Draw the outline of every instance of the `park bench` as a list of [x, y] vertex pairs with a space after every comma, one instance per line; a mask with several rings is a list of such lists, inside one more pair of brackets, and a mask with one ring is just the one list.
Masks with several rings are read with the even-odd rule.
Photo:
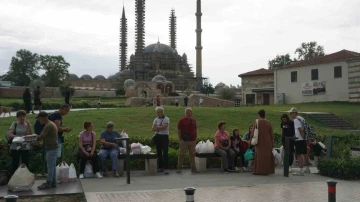
[[[130, 154], [130, 160], [141, 159], [145, 160], [145, 170], [146, 174], [151, 175], [156, 175], [157, 171], [157, 154], [155, 153], [152, 153], [148, 154]], [[119, 162], [119, 169], [120, 167], [119, 174], [122, 175], [123, 175], [125, 166], [126, 155], [125, 154], [121, 154], [118, 156]]]

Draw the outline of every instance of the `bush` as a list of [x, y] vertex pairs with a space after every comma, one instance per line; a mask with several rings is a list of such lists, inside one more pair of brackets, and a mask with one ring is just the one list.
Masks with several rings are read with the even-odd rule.
[[318, 169], [319, 169], [321, 175], [337, 178], [351, 180], [356, 180], [360, 179], [360, 158], [358, 157], [356, 158], [325, 158], [320, 160], [318, 165]]
[[220, 98], [228, 100], [234, 100], [236, 96], [236, 91], [234, 89], [230, 88], [223, 88], [219, 90], [219, 94]]

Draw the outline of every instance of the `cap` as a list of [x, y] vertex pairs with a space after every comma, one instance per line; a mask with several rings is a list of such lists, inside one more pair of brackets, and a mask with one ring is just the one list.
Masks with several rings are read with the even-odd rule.
[[298, 113], [298, 110], [294, 107], [292, 107], [289, 111], [289, 113]]
[[110, 128], [114, 127], [114, 123], [113, 122], [109, 122], [106, 124], [106, 128]]

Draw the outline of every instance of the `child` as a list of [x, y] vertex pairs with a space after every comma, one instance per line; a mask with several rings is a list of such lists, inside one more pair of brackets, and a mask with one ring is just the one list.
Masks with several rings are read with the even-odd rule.
[[99, 95], [98, 98], [98, 104], [97, 102], [98, 106], [98, 109], [100, 109], [101, 102], [100, 97]]
[[242, 169], [240, 169], [236, 167], [235, 170], [240, 172], [249, 171], [248, 166], [248, 162], [245, 161], [244, 156], [248, 148], [248, 144], [247, 142], [242, 140], [239, 134], [239, 129], [235, 129], [233, 130], [233, 134], [231, 137], [231, 144], [232, 142], [231, 148], [235, 153], [234, 165], [237, 166], [237, 157], [240, 157], [241, 159], [242, 165]]

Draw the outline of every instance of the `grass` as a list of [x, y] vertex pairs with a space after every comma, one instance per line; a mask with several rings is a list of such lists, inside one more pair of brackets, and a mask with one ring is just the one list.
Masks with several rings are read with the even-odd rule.
[[[273, 106], [260, 106], [232, 108], [209, 108], [205, 107], [201, 108], [197, 107], [193, 108], [194, 116], [198, 124], [198, 135], [204, 137], [212, 136], [217, 129], [217, 123], [223, 120], [227, 122], [227, 129], [230, 133], [235, 127], [240, 129], [241, 134], [246, 133], [249, 127], [257, 117], [257, 111], [260, 109], [265, 109], [267, 118], [272, 123], [274, 132], [280, 133], [280, 116], [284, 113], [280, 111], [288, 111], [292, 106], [297, 107], [299, 111], [310, 112], [331, 112], [341, 117], [355, 126], [360, 128], [360, 105], [356, 104], [340, 103], [312, 103], [308, 104]], [[94, 122], [94, 130], [98, 135], [104, 128], [105, 124], [109, 121], [114, 121], [116, 129], [120, 132], [125, 128], [130, 136], [146, 136], [150, 137], [154, 134], [151, 130], [152, 123], [156, 115], [154, 107], [133, 107], [129, 108], [124, 108], [100, 110], [93, 110], [74, 112], [70, 112], [64, 119], [63, 126], [72, 128], [72, 134], [78, 134], [82, 129], [83, 121], [88, 120]], [[170, 119], [170, 135], [175, 136], [177, 133], [177, 121], [184, 116], [184, 107], [169, 107], [165, 106], [165, 113]], [[305, 116], [310, 124], [314, 125], [318, 135], [328, 135], [332, 134], [337, 135], [347, 133], [347, 132], [326, 127], [320, 123]], [[0, 119], [0, 130], [5, 132], [15, 118], [15, 117]], [[34, 115], [28, 115], [31, 122], [34, 122]]]
[[84, 194], [80, 193], [82, 194], [72, 194], [58, 195], [40, 196], [23, 197], [19, 197], [18, 202], [34, 202], [32, 201], [41, 202], [54, 202], [52, 201], [61, 202], [86, 202], [86, 200]]
[[[109, 105], [113, 105], [118, 106], [124, 105], [126, 99], [121, 97], [115, 98], [113, 98], [101, 97], [101, 104], [105, 105], [105, 104]], [[97, 105], [98, 98], [96, 97], [85, 98], [81, 97], [73, 97], [72, 100], [72, 104], [80, 103], [83, 102], [87, 102], [93, 105]], [[17, 102], [19, 103], [23, 103], [23, 100], [20, 98], [0, 98], [0, 106], [8, 106], [13, 103]], [[64, 98], [42, 98], [42, 102], [45, 103], [47, 102], [52, 103], [64, 103]]]

